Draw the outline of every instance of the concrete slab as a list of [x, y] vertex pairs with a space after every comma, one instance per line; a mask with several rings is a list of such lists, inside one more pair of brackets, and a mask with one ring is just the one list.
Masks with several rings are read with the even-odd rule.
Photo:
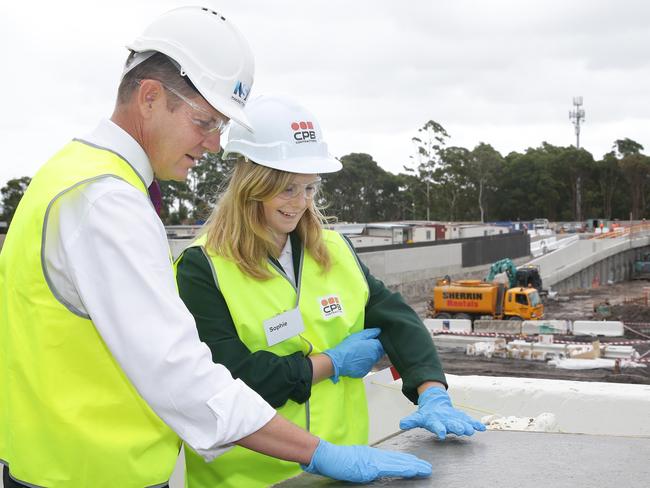
[[572, 325], [572, 330], [574, 335], [590, 335], [595, 336], [599, 335], [611, 337], [622, 337], [624, 334], [624, 330], [623, 323], [619, 321], [574, 321]]
[[434, 343], [438, 348], [455, 349], [461, 348], [465, 349], [468, 344], [473, 344], [479, 342], [495, 342], [498, 338], [494, 337], [474, 336], [437, 335], [433, 335], [432, 338]]
[[[609, 488], [625, 486], [646, 486], [650, 475], [650, 438], [642, 438], [525, 432], [493, 431], [478, 434], [470, 438], [450, 438], [445, 441], [439, 441], [431, 434], [421, 429], [415, 431], [403, 432], [380, 443], [377, 447], [412, 453], [432, 463], [433, 467], [433, 477], [418, 480], [388, 479], [379, 480], [366, 486], [402, 486], [412, 488], [436, 487], [453, 488], [514, 488], [546, 486], [556, 488], [572, 487]], [[312, 475], [304, 474], [275, 486], [283, 488], [322, 487], [348, 487], [352, 485]]]
[[535, 321], [522, 321], [522, 334], [564, 334], [568, 333], [570, 324], [569, 321], [563, 320], [539, 320]]
[[489, 333], [512, 334], [517, 335], [521, 334], [522, 326], [522, 321], [516, 320], [474, 320], [474, 332]]

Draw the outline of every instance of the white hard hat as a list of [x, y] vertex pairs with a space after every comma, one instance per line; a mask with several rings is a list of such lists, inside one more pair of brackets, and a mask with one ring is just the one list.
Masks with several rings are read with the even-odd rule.
[[292, 173], [326, 173], [339, 171], [343, 165], [329, 154], [327, 145], [323, 140], [321, 129], [316, 119], [307, 109], [287, 98], [276, 96], [260, 96], [251, 101], [246, 108], [246, 114], [254, 129], [254, 134], [235, 124], [231, 127], [227, 143], [224, 149], [224, 157], [231, 153], [239, 153], [257, 164]]
[[152, 51], [163, 53], [180, 65], [181, 74], [187, 76], [200, 93], [215, 109], [251, 130], [250, 124], [243, 110], [253, 82], [254, 68], [254, 58], [249, 45], [239, 30], [222, 15], [206, 7], [192, 6], [185, 6], [166, 12], [153, 21], [140, 36], [126, 47], [137, 53]]

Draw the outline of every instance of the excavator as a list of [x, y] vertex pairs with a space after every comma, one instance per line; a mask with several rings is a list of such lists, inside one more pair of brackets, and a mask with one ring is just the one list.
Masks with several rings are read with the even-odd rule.
[[510, 288], [519, 287], [530, 287], [534, 288], [539, 292], [540, 296], [546, 295], [546, 290], [543, 290], [542, 281], [538, 267], [533, 265], [525, 265], [517, 268], [511, 259], [505, 258], [496, 262], [492, 265], [488, 274], [484, 280], [489, 283], [493, 282], [497, 274], [504, 273], [507, 275]]
[[650, 251], [642, 254], [634, 263], [634, 268], [633, 279], [644, 280], [650, 280]]

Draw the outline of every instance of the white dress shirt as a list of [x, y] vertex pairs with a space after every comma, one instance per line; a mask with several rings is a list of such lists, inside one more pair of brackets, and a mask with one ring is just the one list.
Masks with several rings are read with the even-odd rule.
[[[260, 396], [238, 379], [234, 380], [226, 368], [213, 362], [209, 348], [200, 341], [193, 317], [178, 296], [165, 230], [148, 197], [121, 179], [109, 177], [99, 179], [74, 188], [59, 198], [51, 208], [45, 239], [45, 269], [55, 294], [68, 309], [79, 315], [90, 318], [109, 349], [140, 394], [156, 413], [189, 445], [205, 458], [209, 460], [226, 451], [236, 441], [258, 430], [277, 413]], [[93, 132], [80, 140], [114, 151], [128, 161], [148, 186], [153, 181], [153, 172], [146, 153], [131, 136], [111, 121], [104, 119]]]
[[291, 242], [290, 236], [287, 236], [285, 244], [279, 256], [278, 261], [283, 269], [287, 277], [295, 287], [296, 285], [295, 272], [293, 264], [293, 260]]

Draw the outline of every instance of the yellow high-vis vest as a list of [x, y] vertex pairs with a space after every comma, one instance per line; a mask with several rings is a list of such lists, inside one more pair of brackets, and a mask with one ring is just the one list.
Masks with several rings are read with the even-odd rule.
[[[270, 261], [268, 267], [274, 277], [264, 281], [255, 279], [243, 273], [235, 263], [204, 249], [210, 259], [215, 275], [215, 282], [224, 296], [239, 336], [251, 352], [263, 350], [282, 356], [301, 351], [305, 356], [320, 353], [335, 346], [348, 336], [364, 329], [365, 308], [369, 295], [368, 285], [356, 257], [344, 239], [337, 232], [323, 231], [323, 237], [332, 259], [332, 267], [326, 274], [307, 251], [303, 249], [297, 289]], [[363, 380], [341, 377], [337, 385], [328, 379], [312, 386], [310, 400], [302, 405], [290, 400], [278, 410], [281, 415], [326, 441], [338, 444], [368, 444], [368, 414]], [[208, 464], [190, 449], [186, 448], [186, 476], [189, 488], [227, 487], [250, 488], [264, 487], [299, 474], [301, 470], [298, 464], [282, 461], [240, 447], [236, 447]], [[303, 333], [269, 347], [263, 327], [263, 321], [294, 308], [298, 305], [305, 327]], [[205, 246], [204, 236], [195, 242], [194, 246]]]
[[[16, 211], [0, 256], [0, 459], [9, 466], [12, 477], [25, 484], [57, 488], [140, 488], [167, 484], [180, 448], [179, 439], [139, 395], [110, 352], [90, 319], [70, 305], [51, 288], [43, 260], [47, 225], [56, 225], [56, 219], [47, 220], [58, 198], [75, 187], [102, 178], [120, 178], [146, 195], [146, 186], [134, 169], [120, 156], [108, 150], [95, 147], [81, 141], [72, 141], [43, 166], [34, 177]], [[133, 317], [135, 327], [138, 317]]]

